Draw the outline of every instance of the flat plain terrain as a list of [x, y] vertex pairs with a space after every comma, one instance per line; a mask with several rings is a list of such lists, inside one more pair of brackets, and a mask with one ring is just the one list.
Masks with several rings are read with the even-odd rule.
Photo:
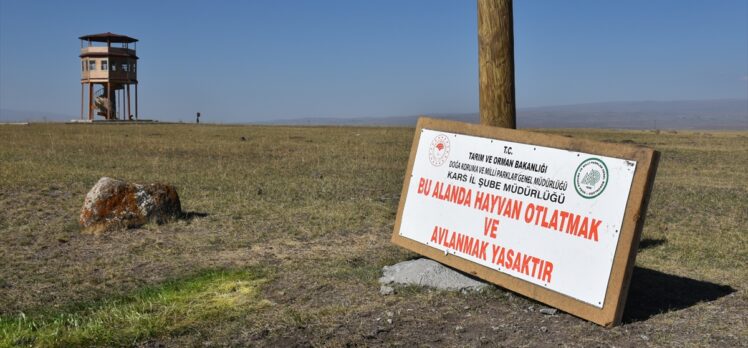
[[[406, 287], [389, 296], [381, 296], [378, 283], [382, 267], [418, 256], [389, 243], [413, 131], [407, 128], [295, 127], [160, 125], [89, 125], [35, 124], [28, 126], [0, 126], [0, 346], [303, 346], [385, 345], [402, 346], [748, 346], [748, 132], [553, 130], [548, 132], [603, 141], [646, 145], [662, 152], [623, 324], [610, 330], [563, 313], [545, 315], [538, 312], [544, 305], [497, 288], [481, 293], [453, 293]], [[102, 175], [138, 182], [162, 181], [176, 185], [188, 218], [165, 225], [152, 225], [95, 236], [80, 234], [76, 219], [86, 193]]]

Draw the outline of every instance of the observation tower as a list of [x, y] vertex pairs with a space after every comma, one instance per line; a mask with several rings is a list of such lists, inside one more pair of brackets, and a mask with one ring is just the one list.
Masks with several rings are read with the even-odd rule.
[[[81, 41], [81, 112], [80, 119], [84, 120], [86, 112], [88, 121], [94, 121], [95, 116], [101, 116], [106, 120], [138, 120], [138, 91], [136, 43], [138, 39], [108, 32], [106, 33], [87, 35], [79, 37]], [[131, 110], [131, 85], [134, 85], [134, 114]]]

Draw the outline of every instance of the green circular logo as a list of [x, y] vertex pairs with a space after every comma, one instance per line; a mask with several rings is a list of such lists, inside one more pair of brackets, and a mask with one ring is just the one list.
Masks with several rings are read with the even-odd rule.
[[590, 199], [599, 196], [605, 189], [609, 180], [609, 175], [607, 166], [603, 161], [597, 158], [588, 158], [581, 163], [576, 170], [574, 177], [574, 185], [578, 194], [584, 198]]

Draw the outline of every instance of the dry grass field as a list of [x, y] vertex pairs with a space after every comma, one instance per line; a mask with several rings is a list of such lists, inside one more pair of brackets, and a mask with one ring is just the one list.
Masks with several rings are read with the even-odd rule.
[[[551, 130], [557, 134], [650, 146], [663, 153], [652, 196], [623, 325], [608, 330], [564, 313], [545, 315], [538, 312], [543, 305], [497, 288], [481, 293], [454, 293], [407, 287], [390, 296], [381, 296], [377, 282], [383, 266], [418, 256], [389, 243], [413, 131], [403, 128], [293, 127], [162, 125], [35, 125], [27, 126], [0, 126], [0, 346], [343, 346], [348, 345], [391, 346], [748, 346], [748, 132], [673, 132], [586, 130]], [[190, 219], [93, 236], [81, 234], [76, 220], [86, 192], [102, 175], [138, 182], [162, 181], [176, 185], [185, 211], [193, 213]]]

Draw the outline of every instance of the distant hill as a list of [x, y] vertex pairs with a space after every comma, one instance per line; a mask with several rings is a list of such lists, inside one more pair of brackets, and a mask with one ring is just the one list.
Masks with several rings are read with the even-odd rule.
[[0, 122], [64, 122], [79, 118], [79, 116], [74, 116], [57, 113], [33, 111], [8, 109], [0, 109]]
[[[649, 101], [611, 102], [524, 108], [518, 109], [518, 128], [607, 128], [642, 129], [748, 129], [748, 99], [720, 99], [718, 100]], [[257, 124], [300, 125], [343, 125], [366, 126], [414, 126], [419, 115], [410, 116], [331, 118], [325, 117], [271, 120], [251, 122]], [[79, 116], [42, 112], [0, 109], [0, 122], [24, 122], [28, 121], [39, 122], [60, 122], [78, 118]], [[478, 113], [457, 113], [451, 114], [433, 113], [426, 116], [475, 123], [479, 121]]]
[[537, 128], [547, 127], [552, 128], [564, 127], [575, 128], [611, 128], [646, 129], [748, 129], [748, 99], [724, 99], [722, 100], [659, 101], [613, 102], [530, 108], [520, 109], [518, 113], [518, 122], [520, 127]]
[[[525, 108], [518, 109], [518, 128], [612, 128], [635, 129], [748, 129], [748, 99], [721, 99], [719, 100], [650, 101], [612, 102]], [[419, 115], [408, 116], [353, 118], [307, 118], [267, 121], [261, 123], [270, 124], [299, 125], [371, 125], [414, 126]], [[475, 123], [479, 121], [478, 113], [450, 114], [433, 113], [426, 116]]]

